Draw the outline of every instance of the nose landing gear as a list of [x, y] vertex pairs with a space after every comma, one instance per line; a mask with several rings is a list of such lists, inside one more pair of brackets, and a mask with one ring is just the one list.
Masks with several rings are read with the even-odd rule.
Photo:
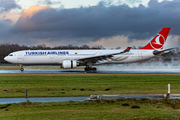
[[20, 71], [24, 71], [23, 65], [20, 64]]

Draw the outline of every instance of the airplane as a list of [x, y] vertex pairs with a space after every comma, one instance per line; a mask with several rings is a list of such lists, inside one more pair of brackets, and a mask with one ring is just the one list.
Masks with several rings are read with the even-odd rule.
[[124, 63], [135, 62], [140, 61], [151, 58], [154, 56], [161, 54], [172, 49], [174, 48], [172, 48], [163, 50], [163, 46], [166, 41], [168, 35], [171, 28], [162, 28], [162, 30], [145, 46], [139, 49], [133, 49], [132, 51], [131, 47], [127, 47], [127, 49], [123, 50], [122, 49], [114, 50], [25, 50], [13, 52], [4, 58], [4, 60], [10, 63], [16, 64], [20, 64], [21, 69], [19, 70], [24, 71], [23, 65], [60, 65], [61, 68], [66, 69], [75, 68], [78, 66], [87, 66], [83, 69], [86, 71], [97, 71], [96, 67], [92, 67], [100, 64], [105, 64]]

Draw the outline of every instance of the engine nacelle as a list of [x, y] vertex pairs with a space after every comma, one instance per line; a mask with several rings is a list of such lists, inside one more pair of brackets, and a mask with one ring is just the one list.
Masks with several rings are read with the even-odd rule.
[[77, 62], [74, 60], [65, 60], [63, 61], [62, 62], [62, 68], [67, 69], [72, 68], [76, 68], [77, 66]]

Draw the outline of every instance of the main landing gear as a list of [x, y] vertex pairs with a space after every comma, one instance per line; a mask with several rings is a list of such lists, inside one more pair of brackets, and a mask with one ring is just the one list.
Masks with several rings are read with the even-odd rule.
[[86, 67], [83, 69], [86, 71], [94, 71], [98, 70], [94, 67], [92, 67], [92, 61], [88, 61], [90, 62], [87, 62]]
[[86, 71], [95, 71], [98, 70], [94, 67], [91, 67], [87, 66], [83, 69]]
[[24, 70], [23, 65], [20, 64], [20, 69], [23, 73]]

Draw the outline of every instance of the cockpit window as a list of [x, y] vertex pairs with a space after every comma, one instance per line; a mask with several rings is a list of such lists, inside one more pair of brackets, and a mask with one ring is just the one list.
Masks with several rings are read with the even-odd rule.
[[13, 56], [13, 54], [9, 54], [8, 56]]

